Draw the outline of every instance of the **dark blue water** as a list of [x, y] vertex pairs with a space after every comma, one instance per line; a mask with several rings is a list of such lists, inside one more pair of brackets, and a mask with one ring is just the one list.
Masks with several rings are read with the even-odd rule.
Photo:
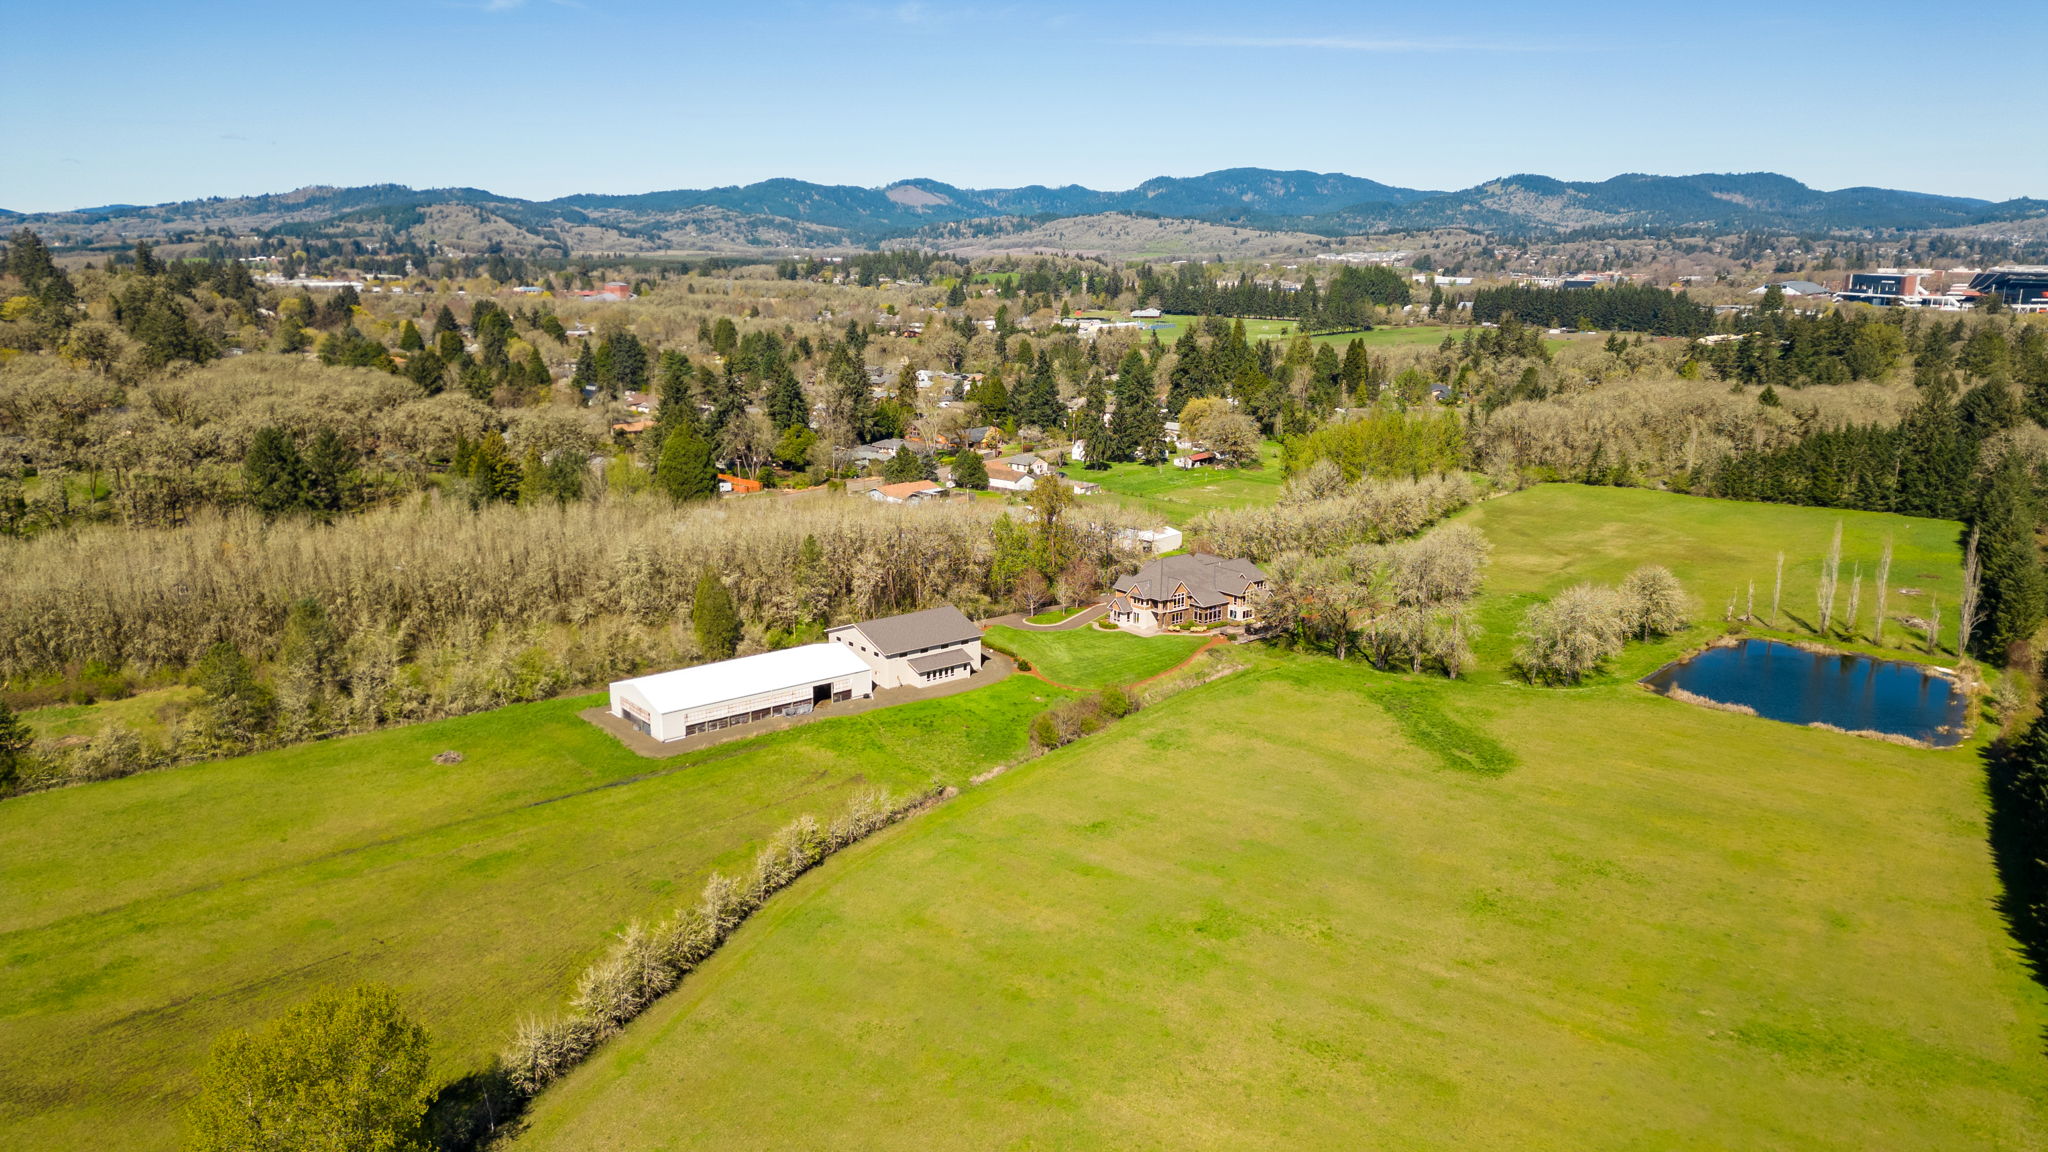
[[1854, 655], [1813, 653], [1776, 641], [1749, 639], [1730, 647], [1711, 648], [1683, 662], [1665, 667], [1643, 681], [1654, 690], [1665, 691], [1675, 687], [1716, 702], [1749, 706], [1763, 717], [1803, 725], [1818, 721], [1851, 731], [1869, 730], [1901, 735], [1943, 747], [1960, 743], [1967, 719], [1968, 697], [1948, 679], [1925, 672], [1919, 665]]

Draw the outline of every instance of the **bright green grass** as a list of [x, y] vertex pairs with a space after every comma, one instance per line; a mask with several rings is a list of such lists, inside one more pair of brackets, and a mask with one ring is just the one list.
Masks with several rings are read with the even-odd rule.
[[[394, 984], [433, 1033], [437, 1076], [475, 1070], [500, 1048], [521, 1016], [559, 1007], [575, 974], [629, 917], [662, 915], [693, 898], [709, 870], [747, 867], [756, 841], [800, 812], [831, 814], [861, 785], [911, 790], [964, 778], [1023, 753], [1028, 719], [1063, 694], [1032, 678], [1014, 677], [968, 693], [802, 726], [664, 761], [641, 759], [574, 715], [597, 697], [543, 703], [3, 801], [0, 808], [0, 1147], [30, 1149], [172, 1148], [178, 1108], [215, 1036], [275, 1015], [321, 985], [370, 979]], [[444, 748], [465, 753], [458, 766], [431, 763]]]
[[1039, 613], [1026, 619], [1028, 623], [1040, 625], [1051, 625], [1060, 623], [1087, 609], [1090, 605], [1058, 608]]
[[1132, 683], [1152, 677], [1182, 662], [1206, 641], [1204, 637], [1169, 635], [1142, 637], [1120, 631], [1103, 631], [1090, 627], [1054, 632], [1035, 632], [997, 626], [988, 633], [1003, 649], [1023, 656], [1038, 672], [1059, 683], [1081, 688], [1096, 688]]
[[1979, 765], [1968, 753], [1919, 751], [1691, 707], [1620, 684], [1572, 692], [1391, 678], [1320, 658], [1274, 655], [1008, 774], [835, 860], [774, 901], [698, 974], [536, 1103], [521, 1149], [854, 1148], [2027, 1149], [2048, 1145], [2048, 1083], [2041, 1050], [2048, 996], [2028, 978], [1998, 920]]
[[[1499, 675], [1513, 656], [1515, 633], [1528, 606], [1582, 580], [1614, 585], [1641, 563], [1662, 563], [1679, 577], [1694, 601], [1695, 628], [1670, 640], [1630, 645], [1614, 672], [1629, 679], [1643, 676], [1720, 629], [1731, 596], [1738, 597], [1737, 612], [1745, 610], [1750, 580], [1756, 584], [1756, 614], [1768, 618], [1777, 552], [1786, 553], [1780, 633], [1812, 637], [1818, 573], [1837, 521], [1843, 525], [1842, 577], [1836, 612], [1845, 620], [1854, 568], [1859, 563], [1865, 576], [1858, 634], [1867, 640], [1875, 624], [1875, 569], [1886, 537], [1894, 544], [1889, 614], [1929, 615], [1930, 598], [1940, 598], [1945, 620], [1953, 621], [1960, 584], [1960, 524], [1894, 515], [1717, 500], [1644, 490], [1551, 484], [1483, 502], [1461, 514], [1494, 543], [1478, 614], [1485, 633], [1474, 646], [1487, 675]], [[1934, 658], [1910, 650], [1921, 638], [1895, 622], [1887, 625], [1886, 651], [1921, 659]]]
[[53, 741], [73, 737], [91, 737], [108, 725], [121, 724], [146, 737], [160, 740], [166, 733], [165, 721], [196, 702], [200, 694], [197, 688], [185, 685], [143, 691], [124, 698], [99, 701], [84, 705], [54, 705], [25, 711], [21, 715], [40, 739]]
[[1268, 441], [1261, 445], [1262, 467], [1255, 469], [1176, 469], [1169, 464], [1153, 465], [1118, 463], [1105, 470], [1070, 470], [1069, 475], [1099, 483], [1108, 498], [1168, 524], [1183, 526], [1199, 513], [1217, 508], [1235, 508], [1274, 504], [1285, 487], [1278, 442]]

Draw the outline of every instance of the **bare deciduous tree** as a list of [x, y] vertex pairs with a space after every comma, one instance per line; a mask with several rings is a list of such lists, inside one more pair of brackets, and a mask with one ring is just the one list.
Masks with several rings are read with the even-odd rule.
[[1889, 584], [1889, 575], [1892, 559], [1892, 541], [1887, 537], [1883, 547], [1876, 575], [1876, 618], [1873, 638], [1875, 643], [1881, 646], [1884, 642]]

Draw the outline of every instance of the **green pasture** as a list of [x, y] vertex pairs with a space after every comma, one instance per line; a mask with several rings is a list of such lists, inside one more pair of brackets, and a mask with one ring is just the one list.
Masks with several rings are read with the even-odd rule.
[[[1615, 585], [1640, 563], [1663, 564], [1679, 577], [1692, 599], [1695, 628], [1669, 640], [1631, 645], [1614, 670], [1621, 678], [1639, 678], [1720, 630], [1732, 596], [1738, 616], [1747, 611], [1751, 581], [1760, 624], [1750, 632], [1815, 639], [1818, 575], [1837, 522], [1844, 530], [1837, 617], [1846, 621], [1850, 586], [1859, 565], [1864, 578], [1856, 636], [1846, 647], [1945, 664], [1953, 656], [1926, 653], [1922, 635], [1896, 620], [1900, 615], [1931, 617], [1931, 601], [1940, 599], [1950, 648], [1961, 581], [1961, 527], [1958, 523], [1876, 513], [1718, 500], [1640, 489], [1548, 484], [1482, 502], [1460, 514], [1494, 544], [1477, 617], [1486, 632], [1473, 644], [1486, 676], [1500, 677], [1513, 655], [1516, 631], [1529, 606], [1581, 581]], [[1886, 539], [1893, 543], [1889, 616], [1883, 648], [1875, 645], [1875, 570]], [[1768, 620], [1777, 553], [1786, 557], [1778, 621]]]
[[40, 739], [55, 741], [73, 738], [90, 738], [109, 725], [120, 724], [148, 738], [161, 740], [167, 734], [169, 723], [198, 700], [200, 693], [197, 688], [179, 685], [142, 691], [126, 697], [99, 701], [89, 704], [63, 704], [25, 710], [21, 715]]
[[771, 904], [698, 974], [539, 1100], [515, 1149], [895, 1148], [2024, 1149], [2048, 1142], [2047, 1004], [2005, 935], [1986, 835], [1981, 765], [1969, 752], [1926, 752], [1691, 707], [1619, 683], [1570, 692], [1383, 676], [1325, 658], [1274, 653], [1006, 775], [835, 860]]
[[[575, 715], [600, 697], [552, 701], [0, 801], [0, 1148], [169, 1149], [177, 1145], [177, 1112], [214, 1037], [276, 1015], [320, 986], [373, 979], [395, 985], [434, 1035], [436, 1075], [453, 1077], [482, 1067], [524, 1015], [557, 1009], [578, 972], [629, 918], [664, 915], [693, 899], [709, 871], [750, 867], [755, 842], [799, 813], [832, 814], [856, 788], [882, 784], [902, 791], [955, 782], [1023, 754], [1029, 718], [1064, 694], [1033, 678], [1015, 677], [960, 695], [828, 720], [660, 761], [641, 758]], [[434, 764], [442, 750], [462, 752], [461, 764]]]
[[1001, 649], [1024, 657], [1036, 671], [1061, 684], [1090, 689], [1134, 683], [1167, 671], [1187, 658], [1206, 641], [1204, 637], [1176, 635], [1141, 637], [1127, 632], [1099, 630], [1092, 626], [1056, 632], [1032, 631], [999, 626], [988, 630], [988, 636]]
[[1204, 511], [1217, 508], [1235, 508], [1273, 504], [1279, 499], [1285, 480], [1280, 464], [1280, 444], [1267, 440], [1261, 447], [1261, 467], [1253, 469], [1178, 469], [1169, 464], [1149, 465], [1129, 463], [1112, 464], [1107, 470], [1069, 469], [1069, 475], [1100, 484], [1106, 498], [1167, 524], [1182, 526]]

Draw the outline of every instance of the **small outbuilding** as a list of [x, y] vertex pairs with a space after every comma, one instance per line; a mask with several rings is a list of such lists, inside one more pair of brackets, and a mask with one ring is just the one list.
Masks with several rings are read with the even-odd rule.
[[866, 662], [872, 671], [877, 688], [928, 686], [970, 675], [982, 666], [981, 629], [953, 606], [946, 606], [828, 629], [827, 636]]
[[658, 741], [672, 741], [703, 732], [784, 716], [807, 715], [820, 704], [873, 696], [876, 678], [868, 662], [842, 644], [822, 642], [615, 682], [610, 685], [610, 712]]

